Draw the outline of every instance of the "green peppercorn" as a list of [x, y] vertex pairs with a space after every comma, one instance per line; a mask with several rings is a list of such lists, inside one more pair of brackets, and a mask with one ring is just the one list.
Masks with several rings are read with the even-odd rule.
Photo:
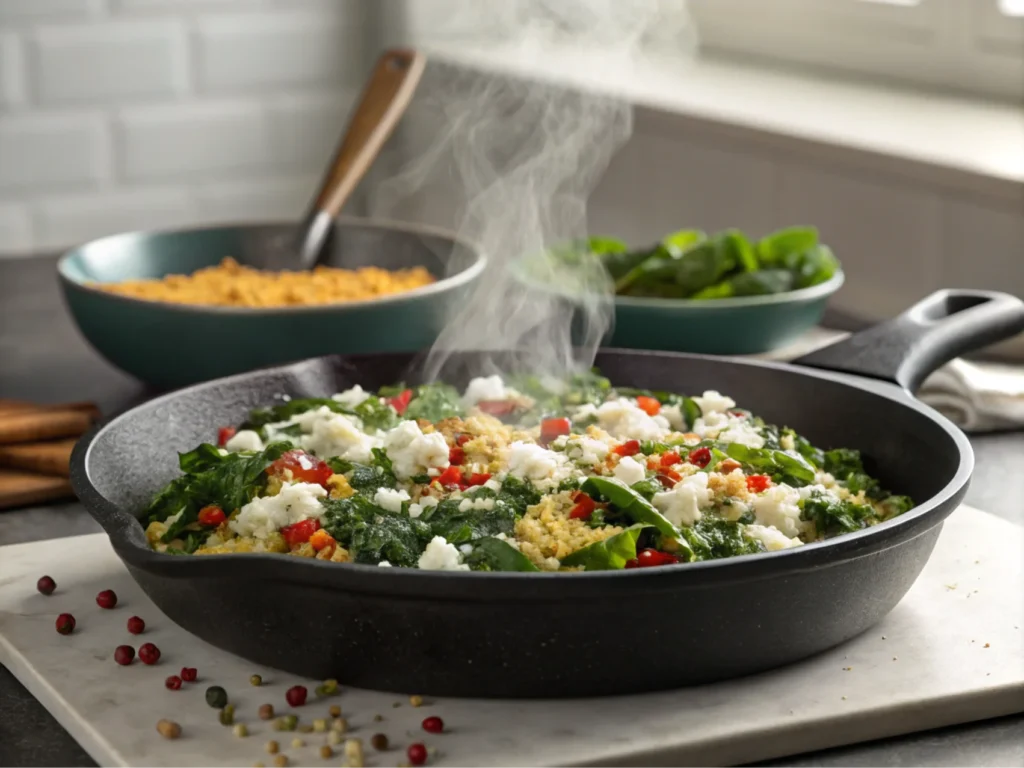
[[212, 708], [221, 709], [227, 705], [228, 699], [226, 692], [221, 686], [210, 686], [205, 693], [205, 698], [208, 705]]
[[314, 690], [318, 696], [331, 696], [337, 694], [339, 689], [338, 682], [333, 679], [326, 680]]
[[228, 704], [219, 712], [219, 719], [222, 725], [232, 725], [234, 722], [234, 712], [235, 710], [234, 705]]
[[284, 715], [282, 719], [283, 725], [283, 730], [292, 731], [296, 730], [298, 722], [298, 718], [295, 714]]
[[257, 687], [262, 685], [262, 678], [259, 674], [255, 674], [250, 676], [250, 684]]

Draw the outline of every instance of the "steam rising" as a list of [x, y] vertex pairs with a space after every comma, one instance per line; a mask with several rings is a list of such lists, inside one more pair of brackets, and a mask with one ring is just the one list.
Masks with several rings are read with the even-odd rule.
[[[452, 353], [469, 350], [530, 350], [524, 362], [531, 372], [561, 377], [592, 364], [599, 344], [613, 323], [612, 285], [599, 263], [589, 261], [567, 270], [543, 255], [552, 247], [588, 237], [587, 200], [614, 155], [632, 133], [632, 108], [625, 100], [587, 90], [443, 63], [432, 57], [412, 113], [431, 125], [416, 124], [418, 148], [413, 162], [378, 188], [374, 214], [411, 195], [451, 194], [453, 186], [462, 203], [458, 218], [458, 236], [480, 248], [489, 262], [473, 293], [455, 312], [428, 355], [421, 375], [426, 381], [459, 373], [448, 365]], [[657, 55], [665, 44], [684, 49], [689, 27], [684, 0], [451, 0], [436, 2], [417, 1], [409, 4], [432, 15], [427, 41], [458, 52], [473, 44], [490, 52], [497, 61], [525, 62], [568, 47], [592, 61], [588, 71], [595, 80], [626, 79], [642, 56]], [[468, 373], [512, 372], [493, 355]], [[532, 257], [531, 285], [517, 277], [513, 268], [525, 256]]]

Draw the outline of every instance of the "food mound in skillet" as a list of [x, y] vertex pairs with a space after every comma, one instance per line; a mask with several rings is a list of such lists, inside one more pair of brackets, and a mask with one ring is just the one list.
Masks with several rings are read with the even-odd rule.
[[355, 387], [327, 398], [294, 399], [254, 411], [240, 428], [221, 428], [219, 441], [180, 455], [181, 475], [161, 490], [146, 511], [147, 537], [154, 549], [171, 554], [278, 553], [339, 563], [460, 571], [577, 571], [651, 567], [787, 549], [875, 525], [911, 509], [910, 498], [890, 494], [865, 472], [857, 450], [817, 448], [790, 429], [769, 425], [717, 391], [693, 397], [619, 387], [595, 373], [577, 376], [567, 383], [526, 376], [507, 383], [499, 376], [472, 379], [463, 395], [447, 384], [387, 387], [374, 394]]

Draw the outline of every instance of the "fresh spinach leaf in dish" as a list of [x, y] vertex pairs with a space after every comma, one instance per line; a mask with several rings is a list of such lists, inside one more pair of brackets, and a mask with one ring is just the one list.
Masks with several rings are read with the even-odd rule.
[[683, 230], [669, 235], [653, 246], [631, 249], [621, 242], [604, 238], [595, 238], [551, 250], [554, 257], [568, 263], [589, 257], [599, 260], [614, 283], [616, 294], [624, 296], [708, 300], [735, 297], [777, 294], [821, 284], [832, 278], [839, 268], [839, 263], [829, 247], [820, 242], [817, 230], [811, 227], [790, 227], [753, 241], [736, 228], [710, 234], [697, 230]]

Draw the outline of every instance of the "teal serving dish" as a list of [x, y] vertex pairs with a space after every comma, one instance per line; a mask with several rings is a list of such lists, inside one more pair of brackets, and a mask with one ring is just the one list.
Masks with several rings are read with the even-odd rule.
[[383, 352], [414, 352], [428, 348], [436, 339], [452, 310], [466, 296], [486, 266], [483, 255], [445, 231], [425, 227], [354, 219], [338, 219], [328, 243], [325, 265], [353, 269], [370, 265], [390, 270], [423, 266], [439, 279], [433, 284], [407, 292], [374, 299], [313, 306], [262, 308], [220, 307], [153, 302], [110, 293], [89, 284], [184, 274], [215, 265], [229, 255], [244, 265], [269, 237], [286, 237], [294, 224], [272, 224], [115, 235], [72, 249], [58, 261], [58, 277], [68, 309], [84, 337], [108, 362], [157, 389], [171, 389], [250, 370], [323, 355]]
[[723, 355], [743, 355], [763, 353], [789, 345], [821, 322], [829, 298], [843, 285], [844, 275], [840, 269], [826, 282], [806, 288], [776, 294], [703, 300], [615, 296], [615, 322], [606, 345], [611, 347]]

